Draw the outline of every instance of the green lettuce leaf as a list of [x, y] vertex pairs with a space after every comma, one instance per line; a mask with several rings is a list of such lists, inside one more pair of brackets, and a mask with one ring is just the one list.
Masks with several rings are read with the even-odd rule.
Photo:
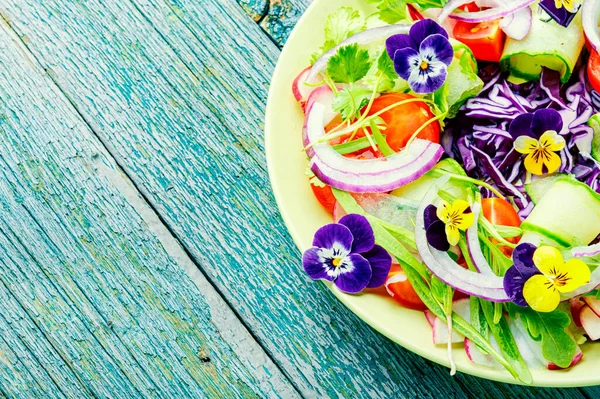
[[342, 7], [328, 16], [325, 25], [325, 41], [318, 52], [313, 55], [313, 63], [325, 53], [339, 44], [348, 38], [366, 29], [366, 21], [358, 10], [356, 10], [350, 7]]

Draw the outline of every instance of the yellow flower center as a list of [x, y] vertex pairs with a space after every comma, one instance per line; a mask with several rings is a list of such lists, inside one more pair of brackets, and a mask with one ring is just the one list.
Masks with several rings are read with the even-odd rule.
[[332, 265], [335, 267], [339, 267], [340, 264], [342, 259], [338, 257], [334, 257], [332, 261]]
[[420, 66], [421, 69], [424, 70], [428, 69], [429, 65], [429, 64], [426, 60], [422, 60], [424, 61], [421, 61]]

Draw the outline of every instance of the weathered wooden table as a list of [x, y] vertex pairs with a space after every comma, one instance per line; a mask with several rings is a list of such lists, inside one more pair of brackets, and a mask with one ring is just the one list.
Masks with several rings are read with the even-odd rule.
[[323, 286], [308, 282], [299, 266], [300, 256], [287, 234], [270, 193], [263, 150], [263, 116], [270, 76], [285, 38], [310, 0], [161, 0], [0, 0], [0, 346], [0, 395], [7, 397], [195, 398], [200, 397], [363, 397], [367, 398], [468, 397], [578, 398], [599, 395], [600, 389], [551, 390], [508, 386], [461, 375], [451, 378], [446, 369], [419, 358], [377, 334], [338, 303]]

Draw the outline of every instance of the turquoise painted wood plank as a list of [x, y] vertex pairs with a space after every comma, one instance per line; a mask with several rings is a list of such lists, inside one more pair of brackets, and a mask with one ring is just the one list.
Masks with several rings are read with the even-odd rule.
[[306, 8], [314, 0], [270, 0], [269, 8], [260, 25], [278, 46], [282, 47], [299, 19]]
[[247, 323], [252, 331], [305, 396], [356, 397], [437, 397], [451, 392], [457, 398], [477, 397], [572, 398], [586, 397], [578, 390], [545, 390], [497, 384], [462, 375], [450, 379], [445, 369], [406, 351], [377, 334], [339, 304], [321, 285], [309, 283], [299, 268], [299, 254], [285, 232], [267, 185], [261, 127], [269, 78], [279, 51], [243, 13], [234, 0], [180, 1], [85, 1], [72, 10], [65, 1], [53, 0], [38, 4], [0, 2], [14, 29], [92, 127], [193, 256]]
[[0, 187], [0, 300], [4, 305], [0, 323], [0, 331], [4, 331], [0, 345], [0, 390], [9, 397], [88, 397], [109, 398], [184, 397], [297, 397], [295, 391], [203, 277], [196, 276], [202, 292], [183, 271], [182, 261], [176, 262], [173, 256], [182, 249], [165, 247], [166, 237], [159, 238], [152, 229], [160, 229], [160, 221], [140, 216], [144, 202], [125, 194], [129, 183], [120, 173], [114, 162], [68, 101], [30, 55], [6, 24], [0, 25]]
[[238, 2], [251, 18], [257, 21], [261, 20], [266, 14], [268, 10], [269, 6], [269, 0], [237, 0]]

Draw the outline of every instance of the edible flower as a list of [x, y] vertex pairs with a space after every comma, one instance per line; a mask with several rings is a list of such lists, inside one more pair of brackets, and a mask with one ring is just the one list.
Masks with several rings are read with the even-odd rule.
[[582, 261], [578, 259], [572, 259], [566, 262], [558, 249], [550, 246], [542, 246], [538, 247], [529, 243], [518, 244], [513, 253], [513, 265], [507, 271], [504, 278], [504, 288], [507, 294], [515, 304], [522, 306], [529, 306], [534, 310], [540, 312], [550, 312], [556, 309], [560, 301], [560, 294], [571, 292], [588, 283], [591, 275], [589, 267]]
[[447, 201], [441, 201], [440, 206], [429, 205], [425, 210], [424, 215], [424, 221], [427, 239], [429, 244], [434, 248], [440, 251], [448, 251], [451, 245], [457, 245], [460, 238], [460, 230], [464, 231], [470, 227], [474, 222], [474, 216], [468, 202], [459, 199], [454, 201], [451, 206]]
[[582, 1], [580, 0], [542, 0], [540, 3], [540, 7], [543, 9], [560, 25], [567, 27], [571, 22], [580, 8]]
[[562, 130], [563, 124], [562, 118], [558, 111], [551, 109], [542, 109], [532, 113], [523, 114], [515, 118], [509, 127], [509, 132], [515, 140], [513, 145], [516, 151], [526, 155], [524, 163], [525, 169], [533, 174], [537, 175], [550, 174], [555, 172], [561, 167], [561, 159], [557, 152], [561, 151], [565, 146], [565, 139], [557, 133]]
[[443, 85], [446, 79], [448, 66], [451, 64], [454, 54], [453, 48], [448, 39], [448, 34], [441, 26], [431, 19], [426, 19], [413, 24], [408, 34], [399, 34], [389, 37], [386, 42], [387, 53], [393, 61], [395, 70], [401, 78], [407, 81], [410, 87], [415, 93], [424, 94], [432, 93]]
[[338, 223], [329, 224], [319, 229], [315, 234], [312, 247], [303, 253], [303, 266], [307, 274], [314, 280], [326, 280], [334, 283], [340, 291], [352, 294], [358, 293], [366, 288], [375, 288], [384, 284], [390, 270], [392, 260], [387, 251], [380, 246], [375, 244], [374, 233], [372, 227], [364, 216], [356, 214], [349, 214], [340, 219]]

